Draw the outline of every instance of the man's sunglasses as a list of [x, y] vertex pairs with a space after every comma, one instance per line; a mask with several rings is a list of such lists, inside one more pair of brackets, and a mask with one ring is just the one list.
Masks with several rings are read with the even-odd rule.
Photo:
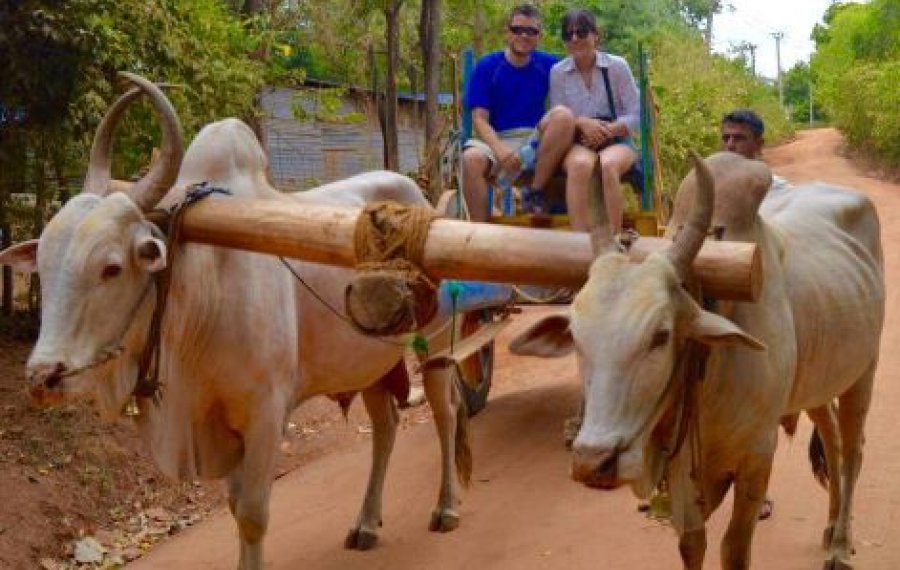
[[577, 28], [572, 30], [562, 30], [562, 38], [564, 42], [568, 42], [572, 40], [575, 35], [580, 39], [584, 39], [588, 37], [592, 32], [589, 28]]
[[535, 27], [527, 26], [511, 25], [507, 27], [511, 33], [515, 35], [525, 35], [529, 37], [537, 37], [540, 33], [540, 29]]
[[722, 143], [728, 143], [730, 139], [738, 143], [743, 142], [748, 140], [749, 138], [747, 135], [738, 133], [738, 134], [725, 133], [721, 135]]

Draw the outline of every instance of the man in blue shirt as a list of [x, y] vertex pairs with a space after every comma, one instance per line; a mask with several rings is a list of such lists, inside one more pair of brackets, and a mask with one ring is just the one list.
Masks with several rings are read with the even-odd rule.
[[[515, 179], [525, 170], [533, 169], [534, 173], [530, 187], [523, 189], [523, 203], [527, 211], [537, 214], [546, 214], [542, 190], [555, 172], [572, 143], [575, 131], [573, 114], [566, 107], [558, 107], [544, 113], [548, 94], [550, 69], [558, 60], [556, 56], [536, 50], [541, 34], [541, 15], [533, 5], [522, 5], [513, 9], [507, 22], [506, 49], [483, 56], [476, 66], [466, 94], [467, 102], [472, 111], [473, 125], [477, 138], [466, 143], [463, 155], [463, 188], [471, 219], [475, 221], [486, 221], [490, 213], [486, 192], [488, 180], [502, 174]], [[522, 165], [518, 150], [530, 142], [538, 142], [535, 163]]]

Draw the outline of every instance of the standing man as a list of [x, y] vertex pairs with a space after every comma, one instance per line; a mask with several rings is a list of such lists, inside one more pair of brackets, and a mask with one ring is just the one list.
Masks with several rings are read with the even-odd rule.
[[[722, 149], [742, 156], [749, 159], [761, 160], [761, 155], [764, 144], [764, 122], [758, 114], [749, 109], [737, 109], [723, 116], [721, 128]], [[767, 494], [760, 508], [759, 519], [764, 520], [769, 518], [774, 512], [774, 502]], [[773, 173], [773, 180], [769, 191], [785, 189], [789, 186], [786, 180]]]
[[[531, 186], [523, 189], [523, 205], [526, 211], [536, 214], [546, 214], [542, 191], [572, 144], [574, 133], [574, 117], [568, 109], [561, 107], [552, 109], [545, 114], [550, 70], [557, 61], [557, 57], [536, 49], [542, 33], [542, 22], [537, 8], [531, 5], [519, 5], [511, 11], [506, 27], [506, 49], [483, 56], [476, 66], [466, 94], [467, 103], [471, 110], [476, 138], [466, 143], [463, 155], [463, 188], [471, 219], [475, 221], [488, 221], [491, 206], [487, 203], [487, 181], [502, 173], [516, 177], [524, 171], [534, 170]], [[532, 141], [537, 147], [535, 164], [522, 164], [518, 149]]]
[[[722, 121], [721, 127], [722, 149], [741, 155], [746, 158], [761, 160], [761, 154], [765, 142], [764, 137], [765, 124], [759, 115], [750, 109], [737, 109], [725, 115]], [[787, 189], [790, 184], [783, 178], [773, 174], [773, 182], [769, 191]]]

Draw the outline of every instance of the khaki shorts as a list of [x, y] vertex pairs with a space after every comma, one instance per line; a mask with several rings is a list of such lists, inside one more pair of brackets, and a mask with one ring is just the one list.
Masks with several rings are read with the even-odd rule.
[[[524, 128], [506, 130], [498, 134], [501, 140], [511, 150], [520, 148], [536, 131], [536, 129]], [[499, 160], [488, 145], [479, 139], [470, 139], [464, 144], [463, 149], [476, 148], [480, 150], [488, 159], [491, 165], [489, 176], [493, 177], [498, 174], [498, 170]]]

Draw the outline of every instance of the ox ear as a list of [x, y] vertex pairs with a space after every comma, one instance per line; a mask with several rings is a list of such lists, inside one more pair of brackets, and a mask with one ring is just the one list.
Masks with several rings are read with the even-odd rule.
[[697, 318], [692, 321], [687, 332], [688, 337], [703, 343], [711, 345], [736, 345], [740, 344], [757, 351], [767, 351], [766, 345], [754, 337], [745, 332], [729, 320], [710, 312], [701, 310]]
[[574, 341], [569, 327], [570, 323], [569, 317], [563, 314], [558, 314], [545, 317], [537, 322], [513, 339], [508, 346], [512, 354], [545, 357], [561, 357], [570, 354], [574, 348]]
[[39, 239], [33, 239], [20, 243], [16, 244], [0, 252], [0, 265], [9, 265], [18, 270], [31, 273], [37, 272], [37, 265], [36, 258]]
[[136, 244], [136, 252], [139, 265], [147, 271], [152, 273], [164, 269], [167, 263], [166, 257], [167, 251], [165, 243], [157, 238], [151, 236], [147, 236], [138, 240]]

